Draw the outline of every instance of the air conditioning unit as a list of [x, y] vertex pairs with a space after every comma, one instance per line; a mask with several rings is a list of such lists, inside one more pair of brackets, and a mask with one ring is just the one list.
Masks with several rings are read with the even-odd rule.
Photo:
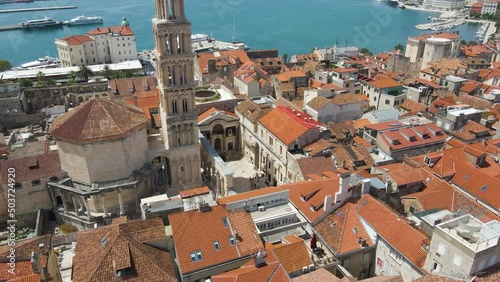
[[259, 206], [258, 209], [259, 212], [261, 212], [265, 211], [265, 206]]

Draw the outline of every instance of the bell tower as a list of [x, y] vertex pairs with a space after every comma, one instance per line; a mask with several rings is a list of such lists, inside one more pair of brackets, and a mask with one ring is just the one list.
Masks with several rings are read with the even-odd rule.
[[152, 20], [157, 74], [160, 93], [160, 110], [164, 143], [166, 147], [170, 176], [169, 182], [171, 187], [166, 189], [168, 194], [175, 194], [182, 190], [202, 186], [201, 175], [200, 145], [198, 133], [197, 114], [195, 107], [193, 62], [194, 58], [191, 48], [191, 24], [185, 17], [185, 12], [184, 0], [155, 0], [156, 17]]

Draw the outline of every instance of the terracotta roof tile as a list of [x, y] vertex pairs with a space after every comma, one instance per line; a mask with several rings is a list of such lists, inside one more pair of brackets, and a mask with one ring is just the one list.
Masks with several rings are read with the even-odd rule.
[[307, 106], [317, 111], [318, 111], [332, 101], [322, 96], [317, 96], [307, 103]]
[[[137, 97], [137, 107], [141, 108], [144, 113], [145, 117], [149, 120], [153, 119], [151, 112], [158, 112], [160, 100], [159, 93], [159, 89], [154, 91], [158, 94], [154, 96], [141, 97]], [[128, 97], [126, 98], [125, 99], [125, 104], [132, 106], [135, 106], [135, 102], [133, 97]], [[161, 126], [161, 123], [156, 123], [160, 126]]]
[[251, 60], [250, 59], [244, 50], [228, 50], [230, 51], [207, 52], [203, 52], [197, 53], [197, 59], [200, 70], [203, 73], [208, 73], [208, 62], [212, 60], [216, 61], [218, 67], [233, 65], [241, 65]]
[[494, 135], [494, 132], [489, 129], [486, 127], [474, 121], [470, 120], [463, 126], [463, 127], [459, 129], [452, 133], [453, 136], [465, 141], [472, 141], [478, 138], [483, 137], [490, 137]]
[[427, 107], [424, 105], [415, 101], [410, 99], [406, 99], [401, 105], [401, 107], [409, 112], [414, 113], [424, 112], [425, 111]]
[[[331, 248], [335, 251], [336, 255], [342, 256], [344, 254], [364, 248], [373, 245], [360, 220], [356, 211], [356, 204], [347, 202], [339, 208], [332, 214], [328, 216], [318, 224], [314, 226], [317, 231], [326, 241]], [[364, 243], [360, 243], [359, 238], [365, 239]]]
[[352, 94], [346, 93], [348, 94], [342, 94], [336, 95], [332, 98], [330, 99], [334, 104], [339, 105], [352, 104], [361, 102], [356, 94]]
[[220, 114], [232, 117], [237, 119], [237, 115], [231, 112], [219, 109], [215, 107], [213, 107], [202, 113], [203, 114], [198, 115], [198, 121], [199, 125], [201, 123], [208, 118], [214, 115], [219, 114]]
[[386, 206], [379, 202], [369, 194], [365, 194], [357, 201], [357, 209], [358, 213], [371, 227], [375, 229], [378, 235], [386, 241], [414, 265], [419, 268], [423, 268], [427, 254], [423, 247], [423, 246], [429, 239], [426, 234], [412, 227]]
[[73, 262], [73, 281], [112, 281], [116, 279], [117, 271], [123, 271], [125, 276], [129, 270], [133, 271], [132, 277], [124, 276], [130, 281], [154, 281], [159, 279], [163, 281], [176, 281], [172, 261], [168, 252], [150, 246], [144, 243], [166, 239], [162, 218], [154, 218], [141, 221], [133, 221], [125, 223], [111, 225], [87, 231], [79, 232], [77, 236], [77, 245]]
[[123, 96], [130, 96], [135, 95], [141, 98], [141, 97], [158, 96], [158, 83], [156, 77], [138, 77], [136, 78], [131, 78], [112, 80], [108, 80], [108, 85], [109, 93], [110, 97]]
[[351, 121], [351, 122], [355, 129], [363, 129], [364, 131], [365, 126], [370, 125], [371, 123], [368, 119], [364, 118], [365, 119], [359, 119]]
[[77, 35], [75, 36], [67, 36], [60, 39], [58, 40], [64, 41], [69, 45], [80, 45], [84, 43], [84, 42], [93, 41], [93, 39], [88, 36], [84, 35]]
[[308, 175], [313, 174], [321, 175], [322, 171], [331, 171], [336, 173], [336, 168], [332, 160], [328, 157], [316, 157], [312, 158], [303, 158], [296, 160], [299, 168], [306, 181]]
[[282, 186], [275, 187], [273, 186], [241, 193], [238, 194], [217, 199], [217, 203], [220, 205], [227, 205], [225, 204], [241, 201], [243, 200], [261, 196], [268, 195], [282, 191], [287, 189], [286, 185]]
[[335, 145], [332, 140], [327, 140], [322, 138], [317, 141], [308, 145], [303, 148], [305, 152], [306, 152], [308, 156], [314, 157], [318, 155], [323, 155], [323, 151], [325, 150], [329, 150], [335, 147]]
[[122, 36], [133, 36], [134, 34], [131, 28], [127, 26], [117, 26], [113, 27], [100, 27], [90, 31], [85, 34], [92, 35], [97, 35], [111, 33], [118, 33]]
[[257, 122], [260, 119], [269, 113], [269, 112], [273, 109], [269, 107], [267, 108], [262, 108], [250, 100], [244, 100], [244, 101], [237, 105], [235, 109], [235, 111], [239, 112], [241, 115], [248, 119], [253, 123]]
[[309, 273], [304, 274], [300, 276], [296, 277], [291, 280], [294, 282], [303, 282], [322, 281], [334, 282], [338, 282], [342, 281], [333, 274], [327, 270], [323, 268], [321, 268], [316, 270]]
[[[201, 212], [197, 210], [176, 213], [169, 215], [179, 269], [183, 275], [239, 258], [249, 256], [263, 249], [263, 245], [261, 241], [256, 228], [249, 213], [245, 211], [241, 210], [230, 212], [223, 206], [216, 206], [211, 208], [206, 212]], [[203, 259], [195, 261], [191, 261], [191, 252], [200, 251]], [[232, 235], [236, 242], [233, 246], [229, 239]], [[214, 247], [214, 241], [218, 241], [220, 249]], [[224, 218], [228, 220], [228, 226], [224, 227]]]
[[[261, 124], [266, 128], [275, 136], [286, 145], [292, 144], [296, 140], [310, 130], [318, 130], [317, 127], [321, 125], [313, 120], [306, 114], [302, 112], [293, 112], [292, 110], [279, 106], [260, 119], [259, 122]], [[307, 118], [307, 121], [303, 120]], [[286, 124], [288, 126], [282, 126]]]
[[5, 184], [9, 183], [7, 177], [9, 168], [14, 168], [16, 171], [16, 182], [21, 183], [26, 181], [39, 180], [60, 175], [64, 173], [61, 167], [60, 159], [58, 154], [44, 154], [39, 156], [26, 157], [18, 159], [11, 159], [0, 162], [0, 183]]
[[367, 149], [367, 148], [362, 145], [345, 145], [336, 148], [332, 151], [333, 155], [339, 166], [342, 166], [346, 169], [350, 171], [357, 171], [369, 169], [375, 165], [374, 161]]
[[70, 142], [83, 143], [95, 142], [122, 138], [126, 136], [131, 132], [145, 125], [146, 121], [143, 111], [135, 107], [122, 104], [105, 99], [93, 99], [83, 103], [73, 110], [54, 120], [51, 129], [51, 135], [58, 139]]
[[367, 83], [373, 87], [382, 89], [387, 88], [399, 87], [402, 86], [400, 83], [391, 78], [385, 78], [381, 79], [369, 82]]
[[[390, 149], [394, 151], [397, 150], [405, 150], [413, 147], [424, 146], [431, 144], [440, 143], [444, 143], [448, 136], [439, 129], [439, 135], [436, 135], [435, 131], [436, 129], [429, 124], [423, 125], [416, 125], [410, 128], [404, 128], [397, 130], [389, 130], [379, 133], [379, 136], [383, 142], [385, 142]], [[423, 138], [425, 133], [427, 137]]]
[[308, 266], [312, 264], [311, 255], [304, 241], [300, 241], [289, 244], [284, 244], [278, 247], [271, 250], [276, 256], [282, 264], [284, 268], [288, 273], [292, 273], [301, 270], [303, 266]]

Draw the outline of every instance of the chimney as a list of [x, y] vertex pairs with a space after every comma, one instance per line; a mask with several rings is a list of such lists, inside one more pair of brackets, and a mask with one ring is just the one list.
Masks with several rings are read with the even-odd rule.
[[267, 264], [264, 259], [266, 256], [266, 251], [259, 251], [255, 257], [254, 259], [255, 267], [258, 268], [262, 267], [267, 265]]
[[137, 95], [133, 95], [133, 98], [134, 106], [139, 107], [138, 102], [138, 96]]
[[31, 258], [30, 262], [32, 267], [33, 272], [37, 274], [41, 273], [40, 272], [40, 259], [38, 253], [34, 252], [31, 253]]
[[325, 213], [329, 214], [333, 212], [333, 208], [334, 208], [332, 204], [332, 196], [333, 195], [329, 194], [325, 196], [324, 201], [323, 209]]
[[368, 179], [364, 179], [360, 182], [362, 182], [361, 187], [361, 193], [362, 195], [367, 194], [369, 193], [370, 189], [370, 180]]
[[[347, 195], [348, 190], [350, 187], [349, 183], [350, 181], [350, 176], [351, 176], [350, 172], [346, 172], [341, 175], [340, 176], [340, 184], [339, 182], [340, 190], [341, 194], [346, 195]], [[348, 198], [349, 197], [344, 197], [344, 199]]]
[[201, 213], [205, 213], [210, 211], [212, 210], [208, 203], [200, 203], [199, 206], [199, 210]]

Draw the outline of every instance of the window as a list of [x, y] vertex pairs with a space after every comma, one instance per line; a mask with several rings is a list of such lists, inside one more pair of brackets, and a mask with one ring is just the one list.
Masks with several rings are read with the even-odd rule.
[[348, 268], [349, 266], [350, 260], [349, 259], [345, 259], [344, 261], [343, 259], [342, 265], [343, 267]]
[[186, 98], [182, 100], [182, 102], [183, 112], [187, 112], [188, 110], [188, 103]]
[[439, 273], [441, 269], [442, 265], [435, 261], [433, 263], [431, 272], [434, 273]]
[[445, 246], [441, 244], [439, 244], [438, 247], [436, 254], [438, 256], [443, 256], [446, 252], [446, 246]]
[[190, 254], [191, 260], [191, 262], [195, 262], [196, 260], [196, 256], [195, 252], [193, 252]]
[[227, 218], [228, 217], [225, 217], [222, 219], [224, 227], [228, 227], [229, 226], [229, 222]]
[[373, 97], [374, 101], [377, 101], [377, 97], [375, 96]]
[[386, 105], [390, 105], [390, 100], [386, 99], [385, 102]]
[[236, 243], [234, 237], [235, 236], [230, 235], [229, 237], [229, 241], [231, 245], [235, 245]]
[[174, 100], [172, 102], [172, 111], [175, 115], [178, 111], [177, 108], [177, 102], [178, 101]]
[[197, 261], [198, 260], [202, 260], [203, 259], [201, 251], [197, 251], [196, 254]]
[[462, 265], [462, 258], [458, 255], [456, 253], [453, 259], [453, 263], [458, 267], [461, 267]]
[[272, 146], [273, 145], [273, 141], [272, 137], [269, 137], [269, 145]]
[[202, 260], [203, 258], [201, 251], [194, 251], [190, 253], [190, 256], [191, 262], [194, 262]]
[[220, 250], [220, 245], [218, 241], [214, 241], [213, 243], [215, 250]]

